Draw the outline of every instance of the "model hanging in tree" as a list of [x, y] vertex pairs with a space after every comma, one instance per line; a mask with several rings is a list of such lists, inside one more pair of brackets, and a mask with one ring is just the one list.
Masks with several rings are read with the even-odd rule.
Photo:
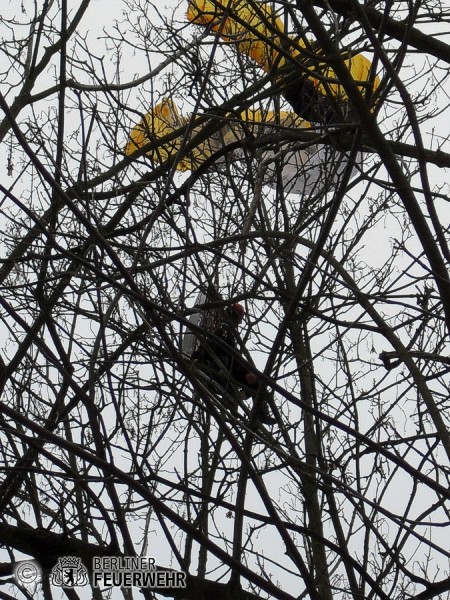
[[[256, 396], [260, 386], [260, 381], [242, 356], [237, 357], [236, 353], [240, 354], [238, 342], [239, 338], [238, 327], [242, 322], [245, 314], [244, 308], [241, 304], [235, 303], [227, 307], [221, 321], [213, 333], [213, 337], [206, 342], [200, 344], [191, 357], [210, 378], [219, 384], [226, 394], [224, 398], [226, 404], [230, 404], [228, 398], [233, 398], [239, 389], [239, 398], [235, 398], [232, 408], [236, 408], [239, 399], [244, 399]], [[265, 424], [272, 424], [276, 421], [270, 414], [267, 399], [264, 398], [258, 411], [257, 420]]]

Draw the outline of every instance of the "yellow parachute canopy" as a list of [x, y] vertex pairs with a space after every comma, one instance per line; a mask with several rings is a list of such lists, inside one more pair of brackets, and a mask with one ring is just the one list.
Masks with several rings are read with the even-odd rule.
[[[237, 115], [230, 114], [221, 128], [198, 145], [186, 155], [182, 149], [186, 139], [186, 126], [191, 118], [181, 116], [175, 104], [170, 98], [166, 98], [152, 109], [132, 130], [124, 152], [128, 157], [147, 144], [152, 144], [146, 155], [155, 163], [163, 162], [168, 159], [177, 159], [176, 167], [178, 171], [195, 170], [217, 151], [234, 142], [241, 141], [249, 136], [257, 139], [263, 135], [271, 134], [275, 142], [272, 148], [266, 148], [260, 158], [260, 164], [264, 163], [264, 183], [273, 187], [281, 179], [285, 193], [310, 193], [334, 184], [338, 175], [342, 173], [346, 165], [345, 156], [340, 152], [315, 143], [303, 144], [301, 148], [290, 149], [283, 144], [283, 130], [310, 129], [312, 124], [300, 118], [295, 113], [285, 111], [277, 112], [248, 109]], [[204, 125], [190, 128], [190, 136], [196, 135]], [[242, 157], [243, 150], [235, 150], [230, 157], [238, 159]], [[282, 167], [280, 170], [277, 157], [281, 160]]]
[[[241, 140], [248, 134], [255, 136], [261, 134], [263, 126], [275, 125], [279, 128], [308, 128], [312, 125], [307, 121], [301, 119], [291, 112], [282, 111], [278, 112], [246, 109], [237, 116], [230, 114], [228, 118], [224, 119], [226, 123], [219, 131], [210, 136], [189, 152], [189, 156], [178, 156], [177, 170], [184, 171], [197, 168], [214, 153], [230, 143]], [[160, 163], [170, 158], [175, 158], [182, 148], [183, 142], [186, 138], [185, 134], [186, 126], [190, 122], [190, 117], [182, 117], [172, 99], [166, 98], [147, 113], [141, 121], [131, 130], [129, 139], [124, 150], [125, 155], [129, 156], [145, 145], [151, 143], [147, 156], [154, 162]], [[192, 128], [190, 138], [200, 131], [202, 126]], [[179, 135], [173, 135], [177, 130]]]
[[[189, 0], [187, 18], [194, 23], [211, 27], [225, 40], [234, 44], [238, 51], [249, 56], [278, 81], [287, 71], [291, 81], [284, 93], [296, 112], [273, 112], [247, 109], [238, 115], [230, 113], [219, 130], [186, 152], [185, 143], [202, 130], [203, 125], [191, 124], [191, 117], [182, 117], [173, 101], [167, 98], [150, 110], [132, 130], [124, 151], [128, 157], [148, 143], [147, 157], [157, 163], [176, 158], [176, 168], [181, 171], [196, 169], [215, 153], [233, 142], [241, 141], [249, 135], [256, 138], [268, 132], [282, 133], [283, 129], [311, 128], [311, 122], [300, 117], [329, 122], [328, 117], [316, 109], [314, 102], [320, 106], [322, 99], [329, 100], [331, 96], [345, 104], [347, 97], [333, 70], [327, 66], [320, 54], [314, 54], [306, 42], [299, 41], [293, 51], [291, 41], [284, 33], [283, 23], [272, 9], [269, 3], [244, 0]], [[267, 167], [265, 182], [273, 185], [280, 175], [288, 191], [305, 192], [314, 190], [321, 180], [325, 186], [332, 184], [347, 165], [344, 154], [321, 145], [309, 144], [291, 151], [282, 145], [282, 135], [277, 137], [281, 143], [263, 152], [261, 159]], [[360, 90], [367, 90], [371, 74], [371, 62], [361, 54], [344, 59]], [[302, 80], [307, 82], [307, 99], [297, 98], [297, 90], [302, 90]], [[371, 83], [372, 92], [380, 83], [376, 76]], [[276, 161], [277, 152], [282, 158], [281, 174]], [[282, 54], [281, 48], [289, 48], [288, 54]], [[238, 150], [232, 155], [237, 158], [241, 155]], [[301, 82], [298, 87], [291, 82]]]
[[[251, 57], [267, 72], [278, 71], [278, 75], [287, 64], [299, 65], [298, 74], [312, 83], [319, 93], [326, 97], [332, 94], [341, 100], [347, 99], [344, 89], [338, 82], [334, 71], [327, 66], [320, 54], [312, 55], [313, 51], [302, 39], [296, 42], [296, 48], [292, 48], [290, 39], [285, 35], [282, 21], [276, 16], [269, 3], [244, 0], [189, 0], [187, 17], [192, 23], [209, 26], [226, 41], [234, 44], [238, 51]], [[364, 55], [359, 54], [351, 57], [345, 57], [345, 62], [355, 82], [360, 83], [359, 90], [364, 93], [367, 89], [372, 64]], [[379, 78], [375, 77], [371, 86], [373, 92], [379, 85]], [[280, 49], [289, 47], [290, 59], [281, 53]]]
[[[175, 104], [169, 99], [164, 99], [161, 103], [157, 105], [149, 112], [144, 117], [131, 131], [129, 140], [123, 152], [129, 156], [138, 149], [147, 144], [152, 143], [152, 148], [147, 154], [153, 162], [163, 162], [172, 157], [176, 156], [180, 149], [181, 142], [183, 138], [181, 134], [170, 140], [165, 139], [178, 129], [182, 129], [187, 123], [187, 119], [182, 119]], [[188, 170], [192, 168], [191, 160], [184, 159], [179, 161], [177, 168], [182, 171]]]

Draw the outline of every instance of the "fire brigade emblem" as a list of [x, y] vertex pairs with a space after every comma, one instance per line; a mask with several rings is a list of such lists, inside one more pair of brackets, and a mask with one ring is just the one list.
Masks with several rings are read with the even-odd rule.
[[50, 579], [51, 583], [56, 586], [66, 588], [72, 588], [78, 586], [85, 586], [88, 582], [88, 573], [86, 568], [78, 557], [63, 557], [58, 559], [58, 563], [53, 568], [51, 572]]

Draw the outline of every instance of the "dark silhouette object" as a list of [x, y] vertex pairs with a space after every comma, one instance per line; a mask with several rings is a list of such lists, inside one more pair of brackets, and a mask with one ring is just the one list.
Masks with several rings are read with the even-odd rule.
[[[242, 357], [236, 357], [235, 352], [238, 348], [238, 327], [245, 315], [245, 310], [241, 304], [236, 303], [227, 307], [223, 319], [213, 333], [215, 337], [200, 344], [199, 348], [192, 353], [192, 359], [196, 361], [204, 373], [220, 386], [228, 394], [224, 400], [226, 404], [230, 404], [230, 396], [235, 398], [233, 409], [237, 404], [238, 400], [256, 396], [260, 382], [258, 378], [249, 368]], [[274, 417], [269, 414], [269, 408], [266, 399], [263, 399], [258, 415], [258, 420], [262, 423], [269, 425], [275, 423]]]

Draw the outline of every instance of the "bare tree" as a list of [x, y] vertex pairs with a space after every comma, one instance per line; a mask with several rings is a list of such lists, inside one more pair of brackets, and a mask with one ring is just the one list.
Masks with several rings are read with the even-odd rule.
[[[130, 0], [113, 2], [35, 0], [1, 7], [1, 258], [0, 268], [1, 380], [0, 493], [3, 597], [53, 597], [51, 571], [60, 557], [78, 556], [91, 574], [94, 556], [152, 556], [160, 568], [187, 572], [186, 588], [121, 590], [124, 598], [163, 596], [184, 599], [415, 599], [450, 598], [449, 553], [446, 532], [449, 522], [449, 346], [450, 314], [448, 188], [444, 169], [450, 166], [447, 131], [450, 46], [447, 42], [448, 8], [441, 3], [359, 3], [353, 0], [259, 2], [252, 0], [194, 2], [197, 18], [185, 17], [188, 5]], [[181, 349], [189, 331], [207, 349], [219, 348], [243, 362], [259, 384], [251, 398], [240, 398], [236, 382], [224, 390], [224, 366], [217, 363], [214, 377]], [[237, 301], [247, 310], [236, 348], [227, 347], [215, 330], [228, 305]], [[42, 581], [28, 587], [12, 577], [17, 562], [33, 558], [43, 567]], [[204, 293], [200, 326], [190, 320], [199, 292]], [[370, 68], [358, 78], [350, 66], [362, 56]], [[266, 403], [275, 424], [261, 424], [260, 409]], [[68, 598], [84, 597], [85, 589], [62, 588]], [[95, 599], [109, 594], [92, 587]]]

